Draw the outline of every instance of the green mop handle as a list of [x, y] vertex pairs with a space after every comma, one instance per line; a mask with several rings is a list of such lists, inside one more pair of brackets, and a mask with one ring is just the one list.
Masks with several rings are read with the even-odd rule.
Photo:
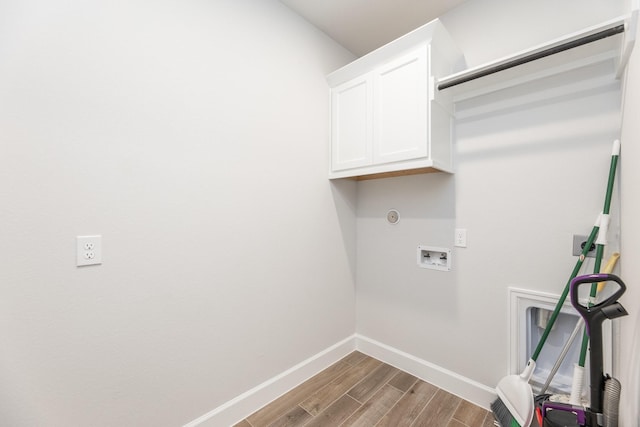
[[[606, 215], [600, 215], [597, 220], [591, 232], [567, 283], [549, 320], [541, 338], [531, 358], [534, 361], [536, 361], [560, 312], [570, 290], [571, 281], [576, 277], [596, 237], [599, 233], [601, 223], [608, 228], [608, 217], [613, 189], [616, 166], [620, 151], [620, 140], [614, 141], [605, 201], [605, 209]], [[606, 240], [604, 233], [602, 239]]]
[[567, 282], [561, 295], [548, 321], [545, 329], [531, 358], [534, 361], [536, 361], [558, 316], [565, 302], [569, 292], [571, 282], [578, 274], [586, 257], [586, 256], [595, 240], [599, 230], [600, 215], [591, 232], [571, 274], [571, 276]]
[[[594, 273], [600, 273], [601, 266], [604, 250], [606, 244], [609, 221], [609, 215], [617, 165], [620, 153], [620, 140], [614, 140], [606, 194], [603, 211], [601, 218], [600, 231], [598, 235], [596, 251], [596, 256], [594, 266]], [[586, 328], [583, 334], [582, 346], [579, 359], [579, 366], [584, 367], [585, 365], [589, 339]], [[595, 298], [597, 294], [597, 283], [592, 283], [590, 291], [590, 299], [589, 306], [595, 305]]]

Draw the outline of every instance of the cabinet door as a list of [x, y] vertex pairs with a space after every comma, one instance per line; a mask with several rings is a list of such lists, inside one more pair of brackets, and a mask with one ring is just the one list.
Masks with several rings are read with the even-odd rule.
[[372, 132], [372, 83], [371, 78], [368, 74], [345, 83], [331, 90], [332, 131], [331, 140], [331, 162], [333, 171], [348, 169], [368, 165], [372, 162], [371, 136]]
[[388, 63], [374, 71], [375, 87], [374, 102], [373, 161], [377, 164], [420, 158], [428, 156], [428, 62], [428, 47], [424, 46], [419, 49]]

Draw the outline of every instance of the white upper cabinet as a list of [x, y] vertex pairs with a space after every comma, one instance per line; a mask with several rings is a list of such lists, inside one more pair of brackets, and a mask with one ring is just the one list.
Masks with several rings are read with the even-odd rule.
[[451, 145], [453, 112], [450, 97], [436, 95], [434, 84], [438, 77], [449, 74], [463, 66], [463, 59], [440, 22], [436, 20], [393, 42], [353, 62], [328, 76], [328, 80], [331, 90], [331, 159], [330, 178], [343, 178], [347, 177], [363, 179], [402, 174], [421, 173], [436, 171], [452, 171]]
[[343, 170], [370, 165], [372, 161], [372, 147], [370, 143], [372, 131], [373, 104], [371, 100], [373, 95], [372, 90], [372, 80], [368, 74], [347, 82], [333, 89], [331, 93], [332, 122], [331, 149], [331, 160], [334, 170]]
[[373, 100], [374, 107], [373, 124], [373, 163], [378, 164], [428, 157], [428, 128], [427, 124], [428, 108], [427, 47], [424, 46], [375, 70], [373, 76], [375, 90]]

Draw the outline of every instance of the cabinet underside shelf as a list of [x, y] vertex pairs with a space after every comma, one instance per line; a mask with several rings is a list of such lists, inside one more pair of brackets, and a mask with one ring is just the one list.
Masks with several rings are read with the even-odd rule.
[[387, 172], [378, 173], [348, 177], [346, 178], [358, 181], [392, 177], [413, 175], [431, 173], [440, 173], [444, 171], [433, 167], [426, 167], [424, 168], [420, 168]]

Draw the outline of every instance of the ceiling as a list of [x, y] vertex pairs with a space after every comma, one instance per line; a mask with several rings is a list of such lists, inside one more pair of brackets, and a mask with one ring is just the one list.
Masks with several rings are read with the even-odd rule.
[[440, 16], [459, 5], [468, 0], [312, 0], [279, 0], [357, 56], [361, 56]]

